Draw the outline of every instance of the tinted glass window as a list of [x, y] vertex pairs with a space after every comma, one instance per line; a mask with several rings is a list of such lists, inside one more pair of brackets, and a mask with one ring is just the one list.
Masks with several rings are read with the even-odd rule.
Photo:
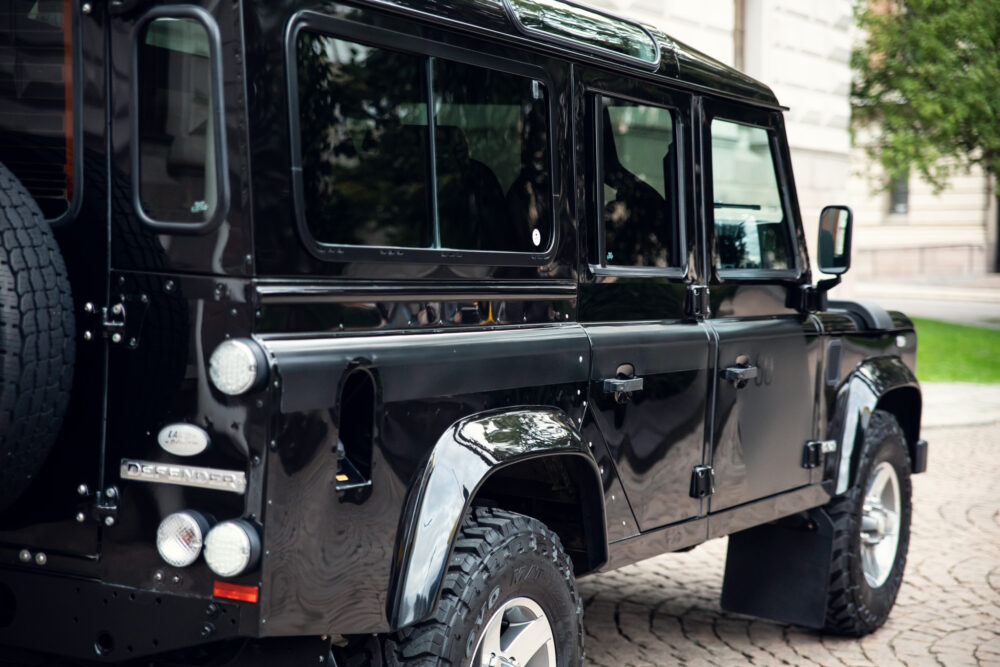
[[544, 89], [539, 83], [523, 77], [434, 58], [433, 75], [437, 196], [441, 247], [476, 250], [538, 251], [548, 248], [550, 231], [550, 182]]
[[678, 265], [680, 254], [679, 230], [676, 220], [675, 167], [677, 158], [674, 146], [674, 130], [671, 112], [666, 109], [602, 97], [601, 123], [603, 140], [602, 148], [603, 222], [605, 242], [603, 264], [620, 266], [669, 267]]
[[766, 130], [717, 119], [711, 122], [715, 234], [719, 269], [751, 269], [784, 270], [793, 268], [792, 245], [781, 202], [769, 135]]
[[433, 242], [429, 172], [426, 63], [423, 57], [388, 51], [303, 31], [298, 40], [298, 76], [303, 178], [306, 221], [314, 237], [322, 243], [379, 246], [431, 247]]
[[530, 78], [435, 58], [391, 51], [304, 31], [299, 35], [297, 54], [305, 224], [317, 241], [329, 244], [529, 252], [545, 251], [551, 242], [552, 219], [545, 88]]
[[50, 220], [66, 212], [73, 195], [74, 183], [72, 96], [72, 30], [68, 9], [71, 4], [60, 1], [0, 0], [0, 159], [23, 183]]
[[211, 219], [217, 205], [213, 108], [210, 73], [209, 39], [205, 27], [196, 20], [184, 18], [157, 18], [148, 24], [140, 41], [137, 83], [139, 87], [139, 152], [140, 200], [145, 214], [155, 221], [200, 223]]

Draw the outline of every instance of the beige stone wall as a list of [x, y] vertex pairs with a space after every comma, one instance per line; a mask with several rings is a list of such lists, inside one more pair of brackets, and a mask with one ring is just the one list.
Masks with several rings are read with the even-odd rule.
[[815, 259], [815, 240], [819, 214], [824, 205], [847, 203], [847, 169], [850, 147], [849, 121], [850, 115], [848, 96], [851, 76], [849, 60], [853, 35], [850, 0], [805, 3], [794, 0], [746, 0], [745, 51], [745, 71], [771, 87], [781, 103], [789, 108], [785, 120], [801, 214], [809, 245], [810, 257]]
[[909, 179], [908, 209], [906, 213], [891, 213], [889, 192], [877, 190], [884, 178], [877, 166], [871, 166], [862, 149], [856, 148], [851, 153], [849, 187], [855, 213], [854, 277], [934, 277], [948, 278], [979, 275], [990, 271], [990, 247], [987, 230], [991, 228], [993, 199], [990, 178], [979, 169], [954, 175], [940, 193], [934, 193], [933, 188], [914, 174]]

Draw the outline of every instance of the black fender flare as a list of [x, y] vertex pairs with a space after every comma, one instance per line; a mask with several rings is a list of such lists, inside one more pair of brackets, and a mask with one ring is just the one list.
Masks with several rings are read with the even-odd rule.
[[596, 461], [572, 420], [560, 410], [550, 407], [518, 407], [476, 414], [457, 421], [438, 439], [424, 467], [420, 482], [416, 485], [404, 516], [410, 518], [401, 531], [400, 566], [396, 572], [388, 617], [393, 628], [401, 628], [427, 618], [436, 607], [445, 573], [462, 521], [480, 487], [494, 473], [513, 464], [544, 457], [577, 457], [583, 460], [592, 477], [588, 482], [592, 487], [590, 498], [596, 499], [599, 509], [592, 517], [595, 528], [603, 538], [600, 543], [604, 550], [601, 565], [607, 558], [607, 544], [601, 476]]
[[835, 470], [835, 496], [846, 492], [855, 479], [857, 460], [856, 454], [860, 446], [873, 411], [882, 408], [892, 412], [903, 427], [912, 459], [919, 435], [920, 417], [922, 402], [919, 384], [911, 369], [897, 356], [867, 359], [857, 366], [838, 389], [834, 411], [827, 430], [827, 438], [836, 441], [839, 454]]

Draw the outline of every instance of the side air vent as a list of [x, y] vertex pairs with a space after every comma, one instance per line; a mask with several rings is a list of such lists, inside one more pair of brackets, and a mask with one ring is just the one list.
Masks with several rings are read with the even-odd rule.
[[[372, 450], [377, 428], [375, 422], [376, 384], [371, 372], [366, 369], [355, 369], [349, 373], [342, 385], [339, 402], [339, 438], [337, 446], [337, 463], [336, 488], [339, 493], [371, 487]], [[360, 494], [355, 494], [358, 501], [363, 500]]]

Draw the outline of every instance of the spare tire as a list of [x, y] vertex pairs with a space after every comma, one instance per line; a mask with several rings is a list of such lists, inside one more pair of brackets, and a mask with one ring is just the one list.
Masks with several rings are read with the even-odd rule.
[[65, 264], [50, 227], [37, 204], [23, 185], [6, 167], [0, 164], [0, 510], [6, 508], [25, 490], [42, 466], [58, 435], [71, 390], [75, 352], [73, 303]]

